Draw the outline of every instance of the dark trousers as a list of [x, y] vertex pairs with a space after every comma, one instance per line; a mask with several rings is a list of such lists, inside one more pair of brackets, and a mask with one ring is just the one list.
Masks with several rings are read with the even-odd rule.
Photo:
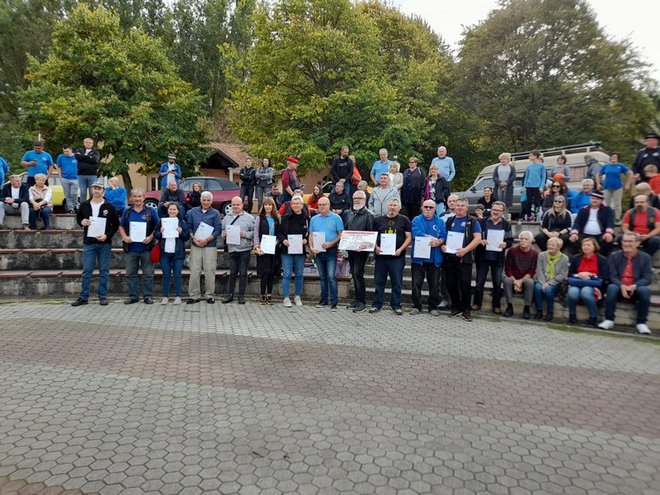
[[230, 271], [227, 292], [229, 296], [234, 294], [237, 278], [239, 281], [239, 297], [244, 297], [247, 288], [248, 276], [248, 267], [251, 253], [250, 249], [245, 251], [237, 251], [228, 253], [229, 257]]
[[540, 207], [543, 203], [542, 195], [538, 188], [526, 188], [526, 201], [524, 204], [524, 208], [522, 212], [523, 216], [530, 216], [531, 212], [534, 207]]
[[440, 298], [442, 302], [442, 300], [449, 301], [449, 293], [447, 285], [446, 262], [443, 262], [442, 266], [438, 272], [439, 282], [438, 282]]
[[429, 288], [429, 295], [427, 303], [429, 311], [436, 309], [439, 303], [439, 289], [438, 284], [439, 278], [438, 273], [441, 267], [436, 267], [434, 263], [412, 263], [411, 267], [412, 271], [412, 296], [413, 306], [420, 310], [422, 309], [421, 292], [425, 277]]
[[[248, 212], [252, 210], [252, 203], [254, 195], [254, 185], [249, 184], [241, 184], [240, 189], [241, 199], [244, 204], [244, 209]], [[246, 200], [247, 195], [247, 207], [245, 209]]]
[[448, 255], [445, 261], [446, 267], [447, 285], [451, 302], [452, 310], [466, 311], [470, 310], [471, 283], [472, 269], [472, 263], [463, 263], [461, 258], [454, 255]]
[[366, 305], [366, 288], [364, 275], [365, 267], [367, 261], [370, 253], [366, 252], [348, 251], [349, 266], [353, 281], [355, 294], [355, 302], [359, 302]]
[[476, 286], [474, 292], [474, 305], [481, 307], [483, 300], [483, 292], [485, 283], [487, 278], [488, 272], [490, 270], [493, 284], [492, 303], [492, 309], [500, 308], [501, 290], [503, 266], [496, 260], [483, 260], [483, 258], [477, 266], [477, 277]]
[[388, 275], [391, 283], [391, 288], [390, 306], [394, 309], [401, 308], [401, 296], [403, 275], [405, 264], [405, 257], [376, 256], [375, 265], [375, 298], [372, 307], [381, 308], [383, 304], [385, 287]]

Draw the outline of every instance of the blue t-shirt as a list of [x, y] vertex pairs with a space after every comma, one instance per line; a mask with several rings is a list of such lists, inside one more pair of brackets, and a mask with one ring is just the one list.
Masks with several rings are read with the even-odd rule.
[[[452, 223], [450, 231], [465, 234], [465, 226], [468, 216], [463, 217], [455, 217]], [[481, 226], [479, 222], [473, 219], [472, 226], [472, 233], [481, 233], [482, 231]]]
[[[340, 216], [330, 211], [326, 216], [319, 214], [313, 216], [310, 221], [309, 232], [325, 232], [325, 242], [333, 242], [338, 236], [340, 231], [343, 231], [344, 227]], [[318, 245], [314, 247], [318, 249]]]
[[268, 230], [268, 235], [272, 235], [271, 236], [275, 235], [275, 219], [271, 216], [266, 216], [266, 217], [268, 224], [269, 232]]
[[3, 185], [5, 181], [5, 176], [9, 171], [9, 167], [6, 161], [3, 157], [0, 157], [0, 185]]
[[[157, 224], [159, 220], [158, 214], [154, 208], [149, 208], [145, 206], [141, 212], [135, 212], [133, 208], [130, 208], [122, 218], [121, 226], [126, 230], [129, 237], [131, 237], [130, 228], [129, 229], [130, 222], [148, 222], [148, 217], [150, 213], [153, 226]], [[128, 244], [128, 252], [142, 253], [150, 249], [150, 246], [140, 242], [132, 242]], [[147, 235], [150, 235], [148, 231], [147, 229]]]
[[56, 162], [59, 169], [61, 177], [65, 179], [74, 180], [78, 178], [78, 163], [75, 157], [75, 155], [67, 156], [61, 153], [58, 157]]
[[623, 183], [621, 178], [621, 174], [627, 174], [629, 171], [628, 167], [621, 163], [614, 164], [608, 163], [600, 169], [600, 174], [604, 176], [603, 189], [610, 190], [617, 190], [623, 188]]
[[389, 169], [392, 162], [389, 159], [385, 162], [378, 160], [372, 165], [371, 174], [373, 174], [375, 178], [376, 183], [378, 183], [381, 175], [389, 173]]
[[540, 189], [544, 187], [546, 179], [546, 171], [545, 167], [543, 163], [530, 163], [525, 171], [525, 175], [524, 182], [523, 186], [527, 188], [536, 188]]
[[44, 151], [38, 153], [32, 150], [25, 153], [22, 158], [22, 161], [30, 162], [34, 160], [37, 160], [37, 165], [32, 165], [27, 167], [27, 177], [33, 177], [37, 174], [41, 173], [46, 175], [48, 174], [48, 170], [54, 163], [52, 158], [50, 154]]

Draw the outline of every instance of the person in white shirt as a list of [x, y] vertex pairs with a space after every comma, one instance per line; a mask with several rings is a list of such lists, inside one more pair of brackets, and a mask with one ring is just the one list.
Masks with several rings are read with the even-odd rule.
[[29, 191], [27, 185], [21, 183], [22, 179], [20, 175], [11, 175], [9, 183], [4, 185], [0, 193], [0, 228], [2, 228], [6, 214], [13, 215], [21, 215], [22, 224], [24, 230], [29, 230]]

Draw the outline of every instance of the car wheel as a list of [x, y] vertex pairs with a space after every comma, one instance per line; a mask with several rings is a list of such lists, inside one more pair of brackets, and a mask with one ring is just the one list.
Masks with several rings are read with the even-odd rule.
[[221, 205], [221, 209], [220, 210], [225, 216], [231, 213], [232, 210], [230, 202], [226, 202]]
[[154, 208], [158, 208], [158, 203], [156, 200], [152, 199], [146, 199], [144, 204], [149, 207]]

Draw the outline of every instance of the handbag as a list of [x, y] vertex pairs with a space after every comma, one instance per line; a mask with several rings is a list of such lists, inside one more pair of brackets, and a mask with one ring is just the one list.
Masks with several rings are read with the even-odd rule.
[[150, 254], [150, 259], [152, 263], [159, 263], [160, 259], [160, 248], [159, 243], [157, 240], [156, 242], [151, 249]]
[[568, 282], [569, 286], [580, 287], [589, 287], [600, 288], [602, 285], [603, 281], [600, 277], [595, 277], [588, 279], [582, 279], [575, 277], [569, 277]]

